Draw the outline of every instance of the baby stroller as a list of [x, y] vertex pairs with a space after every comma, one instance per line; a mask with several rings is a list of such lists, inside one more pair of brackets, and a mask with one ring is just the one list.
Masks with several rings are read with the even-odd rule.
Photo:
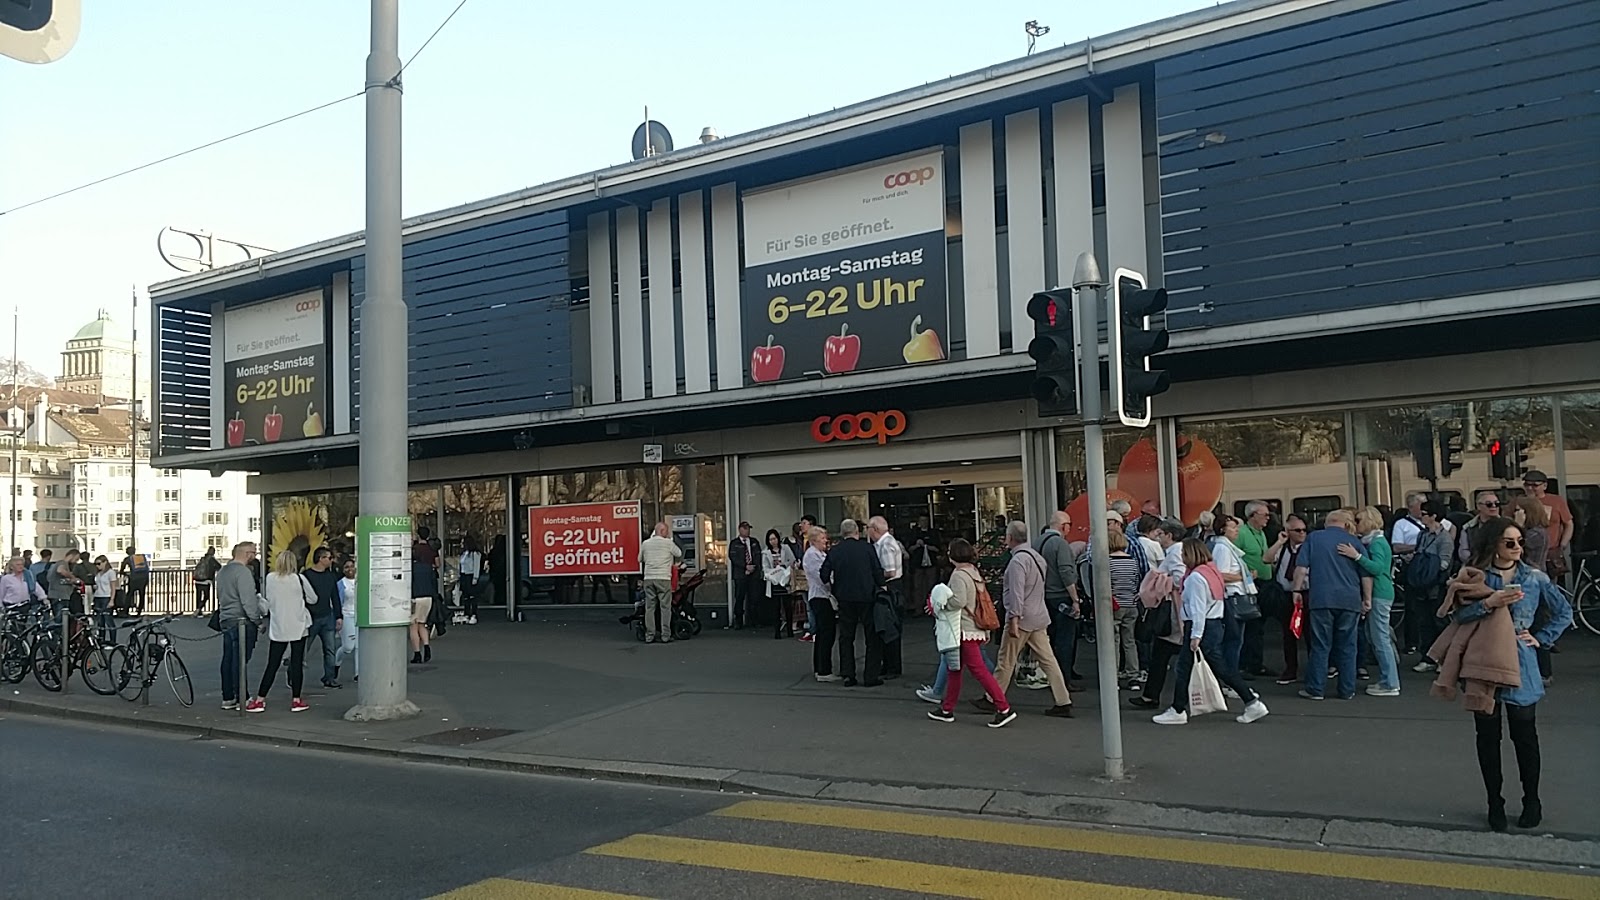
[[[680, 577], [671, 597], [671, 620], [669, 632], [675, 640], [685, 640], [700, 633], [702, 626], [698, 618], [693, 599], [694, 592], [704, 581], [707, 574], [707, 569], [701, 569], [686, 577]], [[632, 626], [636, 640], [643, 642], [646, 636], [645, 616], [643, 599], [640, 595], [636, 600], [632, 614], [618, 619], [623, 624]]]

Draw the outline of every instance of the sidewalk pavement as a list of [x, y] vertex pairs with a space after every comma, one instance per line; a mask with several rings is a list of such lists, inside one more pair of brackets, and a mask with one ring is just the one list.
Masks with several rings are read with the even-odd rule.
[[[761, 632], [713, 632], [669, 645], [640, 645], [621, 624], [551, 614], [525, 622], [456, 626], [436, 642], [433, 662], [410, 668], [410, 694], [423, 716], [404, 722], [348, 724], [341, 716], [356, 701], [353, 683], [335, 692], [319, 685], [320, 654], [307, 652], [306, 713], [290, 714], [283, 677], [270, 691], [267, 713], [244, 717], [220, 710], [219, 644], [197, 619], [174, 623], [177, 645], [196, 681], [196, 707], [184, 710], [158, 680], [148, 707], [93, 695], [75, 678], [69, 695], [47, 694], [30, 678], [4, 690], [0, 709], [180, 730], [205, 735], [547, 773], [1225, 834], [1600, 866], [1600, 807], [1581, 798], [1600, 797], [1600, 694], [1600, 638], [1571, 632], [1556, 657], [1556, 679], [1539, 711], [1546, 824], [1536, 835], [1487, 835], [1470, 715], [1427, 694], [1430, 677], [1405, 671], [1403, 696], [1312, 703], [1265, 678], [1256, 682], [1273, 714], [1255, 725], [1238, 725], [1230, 714], [1195, 718], [1186, 728], [1156, 727], [1144, 711], [1123, 708], [1124, 747], [1130, 778], [1118, 783], [1104, 781], [1097, 693], [1075, 693], [1075, 720], [1048, 719], [1049, 691], [1008, 690], [1021, 717], [997, 732], [968, 703], [954, 726], [930, 721], [913, 691], [933, 670], [935, 655], [925, 619], [908, 623], [905, 678], [871, 689], [816, 683], [810, 673], [810, 645]], [[1509, 807], [1520, 808], [1510, 741], [1504, 747]], [[1094, 647], [1083, 644], [1077, 667], [1093, 681]], [[266, 661], [264, 644], [250, 665], [253, 684]]]

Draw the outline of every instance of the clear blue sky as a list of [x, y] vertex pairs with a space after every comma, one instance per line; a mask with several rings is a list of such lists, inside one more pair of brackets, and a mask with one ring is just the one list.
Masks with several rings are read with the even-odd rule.
[[[1054, 30], [1039, 43], [1048, 48], [1213, 5], [1195, 0], [1137, 0], [1115, 3], [932, 0], [915, 5], [817, 0], [802, 5], [693, 2], [546, 3], [526, 0], [470, 0], [405, 75], [404, 213], [416, 215], [624, 161], [644, 104], [683, 144], [711, 124], [726, 136], [786, 121], [1024, 55], [1023, 21], [1036, 19]], [[369, 37], [365, 0], [246, 3], [215, 0], [85, 0], [83, 29], [77, 46], [58, 63], [36, 67], [0, 58], [0, 210], [358, 91]], [[360, 229], [363, 214], [363, 103], [358, 100], [0, 219], [0, 311], [21, 307], [20, 357], [50, 374], [59, 373], [59, 350], [70, 334], [105, 306], [127, 327], [131, 287], [138, 284], [144, 321], [145, 285], [176, 275], [156, 254], [156, 233], [171, 224], [282, 250]], [[407, 0], [402, 4], [401, 53], [407, 59], [456, 4], [456, 0]]]

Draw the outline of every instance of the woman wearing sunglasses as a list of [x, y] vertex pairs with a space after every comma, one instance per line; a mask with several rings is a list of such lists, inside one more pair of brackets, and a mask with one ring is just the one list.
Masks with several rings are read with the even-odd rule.
[[[1543, 820], [1539, 789], [1541, 763], [1535, 716], [1536, 705], [1546, 692], [1538, 670], [1535, 650], [1559, 637], [1572, 623], [1572, 610], [1565, 597], [1542, 572], [1523, 561], [1525, 546], [1523, 533], [1511, 519], [1494, 516], [1474, 529], [1471, 566], [1484, 572], [1484, 585], [1494, 592], [1480, 600], [1460, 606], [1452, 615], [1460, 625], [1481, 620], [1508, 606], [1515, 635], [1520, 685], [1497, 688], [1492, 713], [1475, 712], [1476, 748], [1488, 799], [1488, 820], [1493, 831], [1506, 831], [1507, 821], [1502, 790], [1501, 722], [1503, 713], [1515, 752], [1523, 794], [1523, 807], [1517, 823], [1520, 828], [1535, 828]], [[1535, 626], [1534, 620], [1542, 605], [1550, 615], [1541, 625]]]

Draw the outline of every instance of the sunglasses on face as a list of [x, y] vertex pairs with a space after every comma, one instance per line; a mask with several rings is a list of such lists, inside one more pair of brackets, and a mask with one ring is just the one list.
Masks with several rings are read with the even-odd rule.
[[1289, 533], [1293, 533], [1297, 534], [1301, 533], [1305, 533], [1306, 529], [1302, 528], [1290, 528], [1286, 529]]
[[1478, 503], [1478, 505], [1485, 508], [1499, 508], [1500, 504], [1496, 501], [1486, 501]]
[[1523, 538], [1507, 538], [1502, 541], [1504, 547], [1507, 549], [1520, 548], [1526, 546]]

